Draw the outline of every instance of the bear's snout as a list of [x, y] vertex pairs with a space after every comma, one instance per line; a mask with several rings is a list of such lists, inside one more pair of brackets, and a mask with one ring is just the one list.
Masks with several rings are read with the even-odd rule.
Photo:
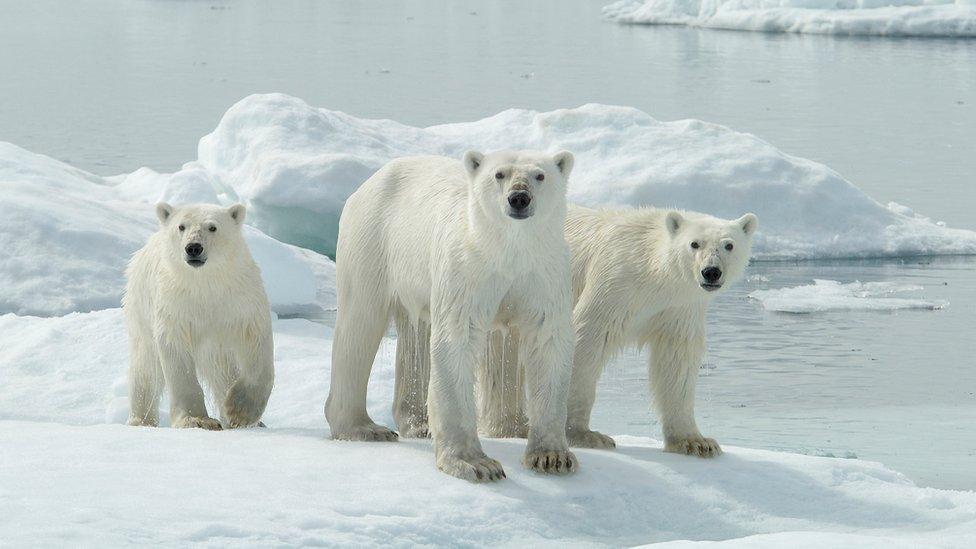
[[193, 267], [197, 267], [202, 266], [205, 262], [205, 258], [201, 257], [204, 251], [202, 244], [194, 242], [187, 245], [184, 250], [186, 255], [186, 262]]
[[716, 289], [722, 285], [718, 283], [723, 274], [721, 269], [717, 267], [711, 266], [701, 270], [701, 275], [704, 282], [702, 285], [706, 290]]
[[517, 219], [523, 219], [528, 217], [532, 214], [528, 210], [532, 200], [532, 196], [528, 191], [518, 190], [509, 194], [507, 200], [511, 209], [509, 213], [510, 216]]

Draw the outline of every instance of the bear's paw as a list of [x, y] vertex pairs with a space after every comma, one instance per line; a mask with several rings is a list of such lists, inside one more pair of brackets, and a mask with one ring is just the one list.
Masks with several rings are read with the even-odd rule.
[[707, 438], [700, 435], [695, 435], [683, 438], [667, 439], [664, 450], [666, 452], [690, 455], [706, 458], [715, 457], [722, 454], [721, 448], [717, 441], [711, 438]]
[[574, 447], [598, 449], [615, 449], [616, 445], [614, 439], [597, 431], [586, 430], [584, 431], [567, 432], [567, 438], [570, 446]]
[[562, 475], [574, 473], [578, 470], [579, 463], [575, 455], [569, 450], [551, 450], [541, 449], [537, 450], [527, 451], [522, 460], [523, 465], [527, 468], [540, 473]]

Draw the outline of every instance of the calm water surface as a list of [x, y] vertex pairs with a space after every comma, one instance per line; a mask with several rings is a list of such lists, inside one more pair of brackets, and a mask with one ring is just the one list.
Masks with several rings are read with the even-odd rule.
[[[127, 172], [144, 165], [167, 172], [196, 157], [196, 144], [230, 105], [249, 93], [277, 91], [295, 95], [317, 106], [420, 125], [477, 119], [514, 106], [545, 110], [596, 102], [636, 106], [660, 119], [699, 118], [755, 134], [788, 152], [827, 163], [881, 202], [896, 201], [955, 227], [976, 226], [976, 41], [823, 37], [614, 25], [600, 20], [601, 0], [458, 2], [255, 1], [243, 2], [95, 0], [0, 2], [0, 138], [100, 174]], [[749, 269], [769, 282], [745, 282], [717, 301], [710, 323], [709, 357], [702, 371], [698, 405], [701, 428], [724, 443], [882, 461], [923, 484], [976, 490], [976, 328], [976, 259], [873, 262], [755, 264]], [[917, 282], [924, 297], [949, 301], [946, 310], [798, 315], [768, 313], [746, 296], [752, 289], [807, 284], [814, 279]], [[648, 409], [646, 357], [631, 353], [613, 362], [602, 381], [593, 426], [608, 432], [659, 436]]]

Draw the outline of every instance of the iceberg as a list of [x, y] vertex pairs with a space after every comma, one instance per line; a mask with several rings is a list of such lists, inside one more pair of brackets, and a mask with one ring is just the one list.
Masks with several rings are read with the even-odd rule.
[[593, 104], [548, 112], [514, 109], [477, 121], [418, 128], [387, 120], [370, 120], [311, 106], [299, 99], [281, 94], [250, 95], [227, 110], [214, 131], [200, 139], [197, 158], [170, 175], [145, 168], [105, 179], [8, 143], [0, 143], [0, 246], [7, 252], [0, 260], [0, 311], [49, 316], [118, 306], [125, 262], [156, 227], [152, 204], [159, 200], [229, 204], [238, 200], [248, 206], [246, 237], [265, 277], [266, 288], [278, 314], [295, 314], [335, 306], [334, 265], [327, 256], [334, 256], [339, 216], [346, 198], [380, 166], [399, 155], [437, 154], [460, 158], [465, 150], [533, 149], [553, 152], [565, 148], [577, 156], [568, 199], [587, 206], [681, 208], [734, 219], [751, 210], [760, 217], [760, 228], [754, 239], [753, 260], [976, 254], [976, 232], [950, 228], [897, 203], [880, 204], [827, 166], [786, 154], [757, 137], [698, 120], [659, 121], [634, 108]]
[[733, 30], [845, 35], [862, 35], [914, 37], [945, 37], [976, 38], [976, 3], [972, 0], [620, 0], [604, 7], [603, 13], [606, 18], [622, 23], [633, 24], [683, 25], [689, 26]]
[[761, 218], [754, 246], [755, 259], [797, 259], [901, 256], [976, 253], [976, 232], [948, 228], [897, 204], [883, 206], [825, 165], [789, 155], [754, 136], [698, 120], [660, 121], [634, 108], [593, 104], [547, 112], [513, 109], [479, 121], [418, 128], [387, 120], [363, 120], [340, 112], [312, 107], [296, 98], [281, 94], [251, 95], [229, 109], [213, 132], [201, 139], [195, 170], [204, 167], [221, 195], [247, 203], [257, 228], [280, 240], [333, 256], [338, 219], [344, 200], [381, 165], [400, 155], [436, 154], [460, 158], [466, 149], [496, 150], [501, 149], [571, 150], [577, 157], [568, 192], [570, 200], [584, 205], [622, 207], [655, 206], [693, 210], [734, 219], [751, 210]]
[[857, 281], [845, 284], [838, 281], [816, 279], [813, 284], [778, 289], [758, 290], [750, 293], [749, 297], [760, 302], [765, 309], [770, 311], [800, 314], [831, 311], [892, 311], [910, 309], [935, 310], [944, 308], [947, 304], [943, 301], [901, 297], [892, 297], [896, 294], [922, 291], [923, 287], [911, 284], [903, 284], [889, 281], [864, 283]]

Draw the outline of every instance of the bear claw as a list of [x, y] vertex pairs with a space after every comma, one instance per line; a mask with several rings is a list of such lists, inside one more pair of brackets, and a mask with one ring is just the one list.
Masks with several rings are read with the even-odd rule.
[[438, 461], [438, 470], [458, 478], [472, 482], [493, 482], [507, 478], [502, 466], [497, 460], [483, 455], [469, 459], [453, 458], [446, 458]]
[[704, 437], [700, 435], [681, 439], [668, 440], [665, 445], [664, 452], [684, 454], [705, 458], [715, 457], [722, 454], [722, 450], [719, 444], [714, 439]]
[[578, 470], [578, 461], [574, 454], [569, 450], [559, 451], [554, 451], [540, 450], [536, 451], [527, 452], [523, 458], [522, 462], [524, 466], [537, 472], [549, 474], [564, 475], [574, 473]]

